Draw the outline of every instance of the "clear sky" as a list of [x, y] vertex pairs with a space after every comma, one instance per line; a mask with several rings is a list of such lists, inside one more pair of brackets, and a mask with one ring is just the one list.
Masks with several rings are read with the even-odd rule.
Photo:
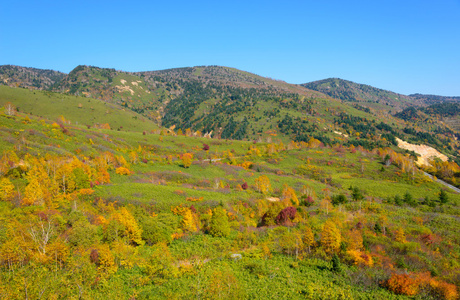
[[46, 1], [0, 0], [0, 65], [7, 64], [57, 70], [68, 73], [79, 64], [113, 68], [126, 71], [144, 71], [202, 65], [219, 65], [233, 67], [261, 75], [294, 83], [303, 83], [331, 77], [337, 77], [405, 94], [422, 93], [460, 97], [460, 0], [394, 0], [268, 1], [218, 1], [171, 1]]

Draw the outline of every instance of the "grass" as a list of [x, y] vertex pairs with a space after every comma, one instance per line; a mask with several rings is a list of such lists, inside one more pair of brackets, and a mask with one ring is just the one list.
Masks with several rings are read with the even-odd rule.
[[117, 105], [108, 103], [97, 99], [88, 98], [36, 90], [32, 91], [27, 89], [12, 88], [5, 86], [0, 86], [0, 107], [6, 103], [10, 102], [17, 107], [19, 111], [52, 120], [56, 120], [61, 116], [75, 125], [89, 125], [92, 127], [96, 124], [103, 124], [108, 123], [112, 129], [122, 128], [122, 130], [142, 132], [158, 129], [157, 125], [143, 116], [129, 110], [126, 110]]

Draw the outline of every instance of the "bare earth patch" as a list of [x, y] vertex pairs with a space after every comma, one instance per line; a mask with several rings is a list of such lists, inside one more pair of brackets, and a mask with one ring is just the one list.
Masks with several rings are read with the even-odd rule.
[[429, 160], [434, 158], [438, 158], [442, 160], [443, 161], [447, 161], [448, 157], [435, 149], [429, 146], [425, 145], [419, 145], [411, 144], [402, 140], [398, 138], [396, 138], [397, 144], [398, 142], [398, 147], [411, 151], [413, 151], [421, 156], [419, 158], [418, 156], [417, 164], [420, 165], [425, 165], [429, 166]]
[[118, 90], [119, 93], [122, 93], [127, 91], [131, 93], [131, 95], [134, 95], [134, 91], [128, 86], [117, 86], [119, 85], [115, 86]]
[[343, 132], [334, 131], [335, 134], [341, 135], [348, 138], [349, 136], [347, 134], [341, 133]]
[[276, 202], [280, 201], [280, 198], [272, 197], [267, 197], [266, 199], [271, 202]]

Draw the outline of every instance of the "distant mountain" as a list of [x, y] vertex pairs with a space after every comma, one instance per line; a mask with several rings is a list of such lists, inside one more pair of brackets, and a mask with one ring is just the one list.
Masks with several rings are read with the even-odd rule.
[[52, 87], [54, 91], [99, 99], [121, 105], [145, 116], [165, 127], [174, 126], [183, 130], [189, 129], [210, 132], [215, 136], [238, 139], [252, 139], [264, 135], [279, 134], [276, 123], [280, 121], [282, 109], [292, 112], [296, 118], [305, 114], [311, 117], [317, 114], [311, 107], [311, 99], [326, 99], [334, 105], [340, 104], [338, 101], [316, 91], [312, 91], [303, 87], [268, 78], [231, 68], [216, 66], [181, 68], [158, 71], [136, 72], [132, 73], [89, 66], [78, 66], [63, 79]]
[[420, 100], [428, 104], [432, 104], [446, 102], [460, 102], [460, 97], [443, 96], [435, 95], [420, 94], [416, 93], [418, 94], [414, 94], [408, 95], [411, 97], [415, 99]]
[[[7, 82], [13, 82], [19, 78], [29, 78], [28, 74], [36, 74], [44, 82], [46, 77], [50, 91], [91, 99], [95, 99], [122, 109], [129, 109], [153, 121], [156, 125], [184, 132], [212, 132], [212, 136], [225, 139], [256, 140], [308, 141], [313, 137], [329, 145], [337, 144], [361, 146], [370, 149], [395, 145], [397, 137], [416, 143], [426, 143], [438, 148], [445, 147], [446, 154], [456, 155], [456, 149], [460, 149], [460, 145], [453, 137], [457, 136], [456, 127], [456, 116], [443, 117], [438, 112], [446, 113], [446, 107], [433, 108], [433, 112], [420, 110], [428, 106], [426, 100], [399, 94], [369, 86], [335, 78], [299, 85], [291, 84], [228, 67], [214, 66], [203, 66], [171, 69], [158, 71], [126, 72], [112, 69], [81, 65], [77, 67], [68, 74], [19, 67], [10, 71], [3, 79]], [[21, 107], [25, 108], [27, 103], [22, 102]]]
[[437, 103], [424, 107], [414, 108], [416, 107], [409, 107], [398, 113], [394, 116], [410, 122], [414, 124], [419, 123], [433, 123], [433, 120], [441, 121], [443, 123], [447, 125], [452, 129], [456, 131], [460, 131], [460, 103], [456, 102], [449, 102], [453, 100], [444, 100], [446, 101]]
[[49, 89], [51, 86], [60, 81], [66, 76], [66, 74], [58, 71], [23, 67], [10, 65], [2, 65], [0, 68], [0, 85], [7, 85], [13, 87], [18, 87], [33, 88], [43, 90]]
[[340, 99], [347, 102], [354, 102], [379, 111], [390, 111], [394, 112], [399, 111], [407, 107], [417, 105], [424, 105], [423, 100], [381, 89], [376, 88], [371, 86], [337, 78], [326, 79], [307, 83], [301, 85], [309, 89], [318, 91], [331, 97]]

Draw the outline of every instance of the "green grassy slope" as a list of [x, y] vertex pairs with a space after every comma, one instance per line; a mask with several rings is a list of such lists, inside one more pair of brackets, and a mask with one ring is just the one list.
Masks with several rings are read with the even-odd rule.
[[10, 102], [17, 107], [19, 111], [28, 113], [55, 121], [61, 116], [73, 124], [88, 125], [92, 127], [98, 124], [103, 124], [108, 123], [112, 129], [120, 129], [132, 131], [147, 131], [159, 129], [157, 125], [145, 117], [122, 107], [96, 99], [68, 95], [50, 92], [0, 86], [0, 104], [2, 107], [5, 103]]
[[[309, 145], [287, 145], [152, 134], [130, 131], [104, 130], [66, 124], [67, 132], [47, 121], [21, 112], [13, 117], [0, 113], [0, 145], [2, 178], [12, 180], [19, 198], [0, 202], [0, 295], [5, 298], [21, 298], [27, 292], [29, 297], [62, 298], [108, 298], [169, 299], [210, 298], [267, 299], [271, 298], [312, 299], [409, 299], [389, 291], [383, 283], [394, 274], [417, 274], [428, 271], [436, 280], [458, 285], [458, 252], [460, 248], [458, 217], [460, 213], [460, 195], [447, 190], [448, 202], [443, 204], [438, 200], [442, 186], [426, 178], [420, 171], [404, 172], [395, 163], [386, 166], [375, 152], [338, 146], [324, 147], [318, 143]], [[117, 174], [114, 166], [108, 169], [112, 182], [92, 186], [93, 194], [68, 194], [62, 199], [63, 190], [57, 185], [57, 194], [49, 204], [21, 205], [20, 201], [34, 171], [25, 168], [25, 175], [12, 171], [18, 167], [2, 157], [9, 150], [14, 151], [25, 167], [33, 162], [33, 157], [41, 158], [53, 181], [52, 165], [58, 168], [76, 156], [85, 165], [96, 169], [101, 157], [111, 165], [115, 163], [111, 155], [124, 157], [132, 174], [128, 176]], [[282, 198], [285, 186], [292, 187], [301, 202], [286, 204], [295, 207], [298, 218], [284, 225], [262, 226], [263, 215], [271, 208], [277, 215], [284, 206], [267, 199]], [[322, 240], [323, 228], [327, 219], [338, 225], [342, 243], [337, 251], [341, 264], [341, 270], [334, 270]], [[209, 230], [209, 209], [224, 208], [228, 213], [230, 234], [223, 237], [213, 236]], [[42, 254], [29, 233], [47, 217], [53, 228], [47, 254]], [[364, 242], [358, 251], [374, 262], [370, 265], [353, 262], [348, 252], [352, 247], [349, 235], [359, 232]], [[133, 243], [122, 232], [135, 221], [143, 233], [144, 246]], [[190, 210], [199, 225], [196, 231], [186, 230], [185, 215], [175, 214], [179, 206]], [[447, 299], [435, 288], [424, 286], [418, 292], [417, 299]], [[295, 252], [307, 225], [314, 233], [311, 249], [304, 247]], [[262, 175], [268, 178], [272, 189], [265, 193], [258, 192], [257, 181]], [[194, 158], [190, 168], [184, 168], [180, 157], [184, 152], [192, 153]], [[8, 264], [8, 257], [14, 257], [16, 252], [28, 259]], [[341, 193], [347, 202], [333, 205], [330, 200]], [[402, 227], [406, 241], [399, 241], [396, 232]], [[357, 187], [362, 197], [355, 198], [350, 186]], [[408, 200], [410, 195], [413, 202], [395, 201], [396, 196]], [[230, 258], [234, 253], [241, 254], [241, 261]], [[209, 144], [209, 151], [202, 150], [203, 144]], [[246, 181], [247, 191], [240, 188]], [[59, 249], [66, 249], [63, 257]]]

